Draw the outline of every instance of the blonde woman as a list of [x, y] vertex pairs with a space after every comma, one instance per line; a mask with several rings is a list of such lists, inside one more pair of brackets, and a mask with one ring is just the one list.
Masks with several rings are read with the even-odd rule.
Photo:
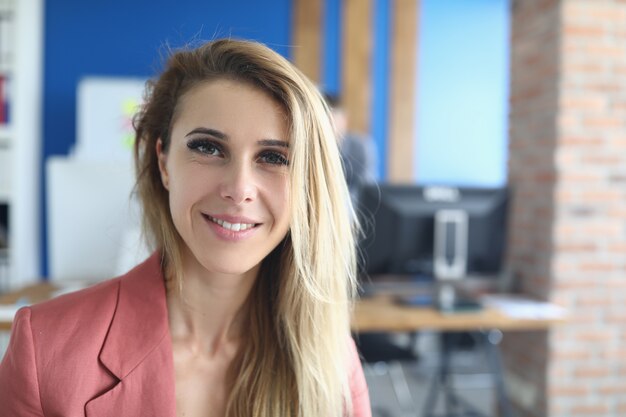
[[10, 345], [0, 368], [0, 414], [10, 416], [251, 416], [370, 417], [368, 392], [349, 328], [349, 314], [355, 286], [355, 247], [351, 225], [349, 196], [327, 108], [315, 87], [284, 58], [261, 44], [245, 41], [219, 40], [172, 54], [163, 73], [149, 87], [146, 105], [136, 120], [137, 191], [143, 206], [145, 231], [156, 251], [152, 256], [125, 275], [96, 286], [21, 310], [15, 318]]

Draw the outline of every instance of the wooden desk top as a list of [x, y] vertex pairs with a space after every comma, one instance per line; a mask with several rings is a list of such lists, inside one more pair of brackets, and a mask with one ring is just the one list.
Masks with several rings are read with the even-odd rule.
[[390, 331], [405, 332], [428, 329], [443, 331], [463, 331], [487, 329], [498, 329], [504, 331], [515, 331], [544, 330], [564, 320], [553, 319], [530, 319], [512, 318], [494, 308], [486, 308], [473, 312], [458, 312], [445, 314], [433, 308], [408, 306], [395, 303], [391, 296], [378, 296], [370, 298], [365, 298], [357, 302], [353, 318], [352, 327], [355, 332], [381, 332]]
[[[17, 291], [0, 295], [0, 309], [9, 308], [17, 309], [20, 305], [32, 304], [44, 301], [50, 298], [53, 293], [59, 288], [49, 282], [43, 282], [29, 286]], [[7, 331], [11, 329], [12, 320], [3, 315], [0, 318], [0, 331]]]
[[[506, 331], [544, 330], [557, 323], [563, 321], [554, 319], [522, 319], [509, 317], [495, 309], [487, 308], [475, 312], [444, 314], [432, 308], [406, 306], [395, 303], [391, 297], [382, 295], [359, 300], [355, 308], [352, 325], [353, 330], [358, 332], [391, 331], [406, 332], [427, 329], [449, 331], [462, 331], [486, 329], [498, 329]], [[59, 288], [50, 283], [40, 283], [15, 292], [0, 295], [0, 307], [13, 305], [21, 300], [28, 300], [29, 304], [46, 300]], [[2, 317], [0, 321], [0, 331], [10, 331], [12, 320]]]

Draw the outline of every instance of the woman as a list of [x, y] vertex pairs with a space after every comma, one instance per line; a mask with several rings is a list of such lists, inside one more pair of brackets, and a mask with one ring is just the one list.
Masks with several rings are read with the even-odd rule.
[[355, 285], [355, 259], [349, 199], [328, 111], [315, 87], [283, 57], [258, 43], [219, 39], [192, 50], [173, 53], [162, 75], [150, 86], [145, 107], [136, 119], [137, 191], [143, 206], [145, 229], [156, 250], [148, 260], [123, 276], [82, 291], [21, 310], [16, 317], [9, 348], [0, 367], [0, 414], [15, 416], [325, 416], [370, 416], [368, 393], [353, 342], [349, 336], [349, 313]]

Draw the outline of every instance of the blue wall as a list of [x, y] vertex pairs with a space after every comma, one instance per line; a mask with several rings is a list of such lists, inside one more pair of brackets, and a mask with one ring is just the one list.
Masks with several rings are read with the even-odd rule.
[[[290, 57], [288, 46], [291, 42], [291, 0], [275, 0], [269, 1], [247, 0], [215, 1], [187, 0], [172, 1], [158, 0], [47, 0], [45, 8], [45, 39], [43, 117], [43, 160], [52, 155], [66, 155], [75, 141], [76, 129], [76, 91], [79, 80], [86, 75], [120, 76], [152, 76], [161, 65], [160, 53], [165, 42], [175, 47], [183, 45], [191, 40], [230, 36], [260, 40], [284, 55]], [[42, 242], [45, 255], [46, 228], [44, 207], [42, 220], [43, 230]], [[47, 256], [43, 256], [42, 274], [47, 275]]]
[[341, 57], [342, 37], [342, 0], [324, 0], [322, 20], [323, 19], [322, 31], [322, 56], [321, 87], [323, 91], [334, 94], [340, 94], [341, 90], [341, 81], [342, 61]]
[[417, 138], [415, 160], [417, 165], [416, 177], [419, 182], [433, 183], [479, 185], [503, 185], [506, 181], [508, 115], [509, 53], [509, 0], [422, 0], [419, 47]]
[[371, 135], [375, 145], [376, 153], [376, 179], [385, 179], [388, 170], [387, 163], [387, 137], [389, 130], [389, 90], [392, 83], [390, 79], [391, 39], [393, 9], [395, 1], [391, 0], [373, 0], [373, 22], [372, 82], [371, 125]]
[[[260, 40], [290, 58], [292, 0], [232, 0], [228, 2], [192, 0], [169, 1], [159, 0], [47, 0], [45, 10], [44, 104], [43, 113], [43, 157], [67, 154], [76, 139], [76, 90], [79, 80], [86, 75], [121, 76], [151, 76], [160, 68], [163, 45], [180, 46], [194, 39], [207, 39], [229, 35]], [[495, 185], [506, 183], [506, 171], [508, 72], [509, 0], [421, 0], [418, 71], [416, 177], [420, 182]], [[382, 178], [385, 174], [387, 115], [389, 40], [393, 27], [390, 21], [394, 0], [375, 0], [371, 24], [374, 36], [373, 67], [373, 108], [372, 133], [379, 151]], [[323, 0], [325, 13], [323, 40], [322, 87], [334, 92], [341, 92], [341, 66], [342, 0]], [[42, 246], [45, 255], [45, 210], [44, 206]], [[42, 273], [47, 275], [47, 258], [44, 254]]]

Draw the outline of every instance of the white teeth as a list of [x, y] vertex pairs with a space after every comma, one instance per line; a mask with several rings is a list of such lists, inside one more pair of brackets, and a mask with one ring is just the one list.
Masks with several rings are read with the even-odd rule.
[[222, 227], [229, 230], [237, 232], [240, 231], [246, 230], [250, 228], [254, 227], [254, 224], [239, 223], [231, 223], [209, 216], [210, 219], [214, 222], [218, 224]]

